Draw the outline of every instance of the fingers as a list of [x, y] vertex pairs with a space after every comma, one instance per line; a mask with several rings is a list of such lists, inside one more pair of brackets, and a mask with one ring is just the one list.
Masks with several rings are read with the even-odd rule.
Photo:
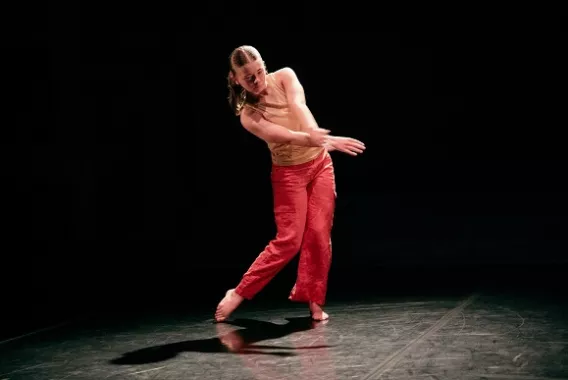
[[364, 146], [363, 148], [357, 147], [352, 147], [351, 149], [359, 153], [363, 153], [364, 149], [365, 150]]
[[356, 156], [363, 153], [367, 149], [364, 143], [356, 139], [348, 137], [344, 137], [332, 136], [331, 139], [332, 144], [336, 150], [343, 152], [352, 156]]
[[358, 154], [362, 154], [366, 148], [364, 144], [360, 141], [355, 139], [348, 138], [342, 145], [340, 151], [341, 151], [348, 154], [353, 156], [357, 156]]
[[316, 132], [317, 133], [329, 134], [330, 132], [330, 130], [321, 128], [315, 128], [313, 129], [309, 129], [308, 132], [312, 133]]
[[358, 153], [363, 153], [363, 152], [366, 148], [364, 144], [362, 142], [355, 140], [351, 141], [350, 140], [348, 144], [347, 144], [349, 148], [350, 149]]
[[356, 139], [350, 138], [349, 138], [348, 142], [355, 145], [362, 147], [364, 150], [365, 145], [364, 143]]
[[318, 128], [307, 132], [314, 136], [324, 136], [329, 135], [330, 131], [330, 130]]
[[339, 147], [336, 149], [342, 152], [343, 152], [352, 156], [357, 156], [358, 153], [362, 153], [362, 150], [361, 152], [357, 152], [352, 149], [351, 149], [347, 147]]

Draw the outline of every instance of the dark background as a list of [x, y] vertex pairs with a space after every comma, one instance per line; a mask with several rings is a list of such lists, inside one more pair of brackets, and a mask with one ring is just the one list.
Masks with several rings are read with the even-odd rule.
[[[2, 138], [5, 236], [2, 260], [5, 336], [69, 318], [78, 313], [156, 309], [213, 307], [226, 289], [233, 286], [275, 233], [270, 182], [270, 157], [266, 144], [246, 132], [228, 108], [226, 85], [229, 53], [238, 45], [249, 44], [259, 49], [270, 71], [292, 66], [305, 88], [308, 104], [320, 125], [338, 135], [355, 137], [365, 142], [368, 150], [357, 158], [334, 152], [338, 199], [333, 237], [334, 258], [330, 281], [330, 298], [349, 292], [381, 295], [399, 289], [419, 291], [434, 283], [447, 288], [476, 285], [480, 280], [514, 279], [533, 286], [562, 274], [567, 262], [565, 165], [564, 64], [561, 58], [563, 34], [541, 39], [529, 33], [428, 33], [419, 28], [398, 28], [361, 32], [326, 32], [300, 20], [295, 31], [278, 35], [237, 27], [230, 16], [219, 16], [216, 24], [193, 13], [186, 30], [170, 31], [167, 19], [138, 18], [136, 13], [77, 8], [51, 9], [8, 41], [9, 64], [4, 134]], [[294, 280], [295, 260], [259, 295], [259, 299], [286, 298]]]

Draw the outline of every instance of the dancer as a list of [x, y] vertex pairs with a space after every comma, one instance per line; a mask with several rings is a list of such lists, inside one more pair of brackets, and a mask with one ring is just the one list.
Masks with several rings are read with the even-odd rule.
[[334, 167], [329, 152], [336, 150], [355, 156], [365, 151], [365, 145], [356, 139], [331, 135], [329, 130], [320, 128], [306, 104], [304, 90], [292, 68], [283, 68], [269, 74], [258, 50], [251, 46], [245, 45], [237, 48], [229, 55], [230, 68], [228, 77], [229, 103], [245, 129], [266, 142], [271, 154], [272, 166], [271, 177], [277, 233], [243, 276], [236, 288], [228, 290], [216, 308], [215, 319], [218, 323], [224, 320], [246, 299], [250, 300], [300, 251], [300, 256], [296, 282], [288, 298], [293, 301], [307, 303], [312, 317], [316, 321], [326, 320], [330, 316], [322, 310], [326, 298], [328, 277], [331, 262], [331, 235], [336, 199]]

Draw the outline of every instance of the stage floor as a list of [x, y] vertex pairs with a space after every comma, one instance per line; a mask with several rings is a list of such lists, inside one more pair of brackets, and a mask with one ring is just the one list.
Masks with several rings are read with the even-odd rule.
[[130, 379], [215, 379], [304, 379], [308, 380], [361, 379], [486, 379], [505, 380], [568, 379], [568, 308], [564, 296], [490, 292], [465, 292], [464, 294], [385, 297], [353, 296], [332, 301], [325, 307], [331, 318], [326, 322], [312, 322], [304, 305], [287, 302], [269, 303], [263, 301], [244, 303], [226, 323], [213, 323], [213, 310], [202, 310], [137, 314], [121, 314], [73, 320], [30, 334], [5, 340], [0, 345], [0, 380], [71, 379], [75, 380]]

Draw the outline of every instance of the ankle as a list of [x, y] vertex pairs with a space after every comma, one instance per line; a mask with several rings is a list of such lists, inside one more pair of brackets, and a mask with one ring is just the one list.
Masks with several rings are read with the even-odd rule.
[[309, 308], [312, 310], [322, 310], [321, 306], [315, 302], [309, 302]]
[[244, 300], [244, 297], [240, 295], [234, 290], [234, 289], [230, 291], [230, 296], [235, 299], [241, 302]]

